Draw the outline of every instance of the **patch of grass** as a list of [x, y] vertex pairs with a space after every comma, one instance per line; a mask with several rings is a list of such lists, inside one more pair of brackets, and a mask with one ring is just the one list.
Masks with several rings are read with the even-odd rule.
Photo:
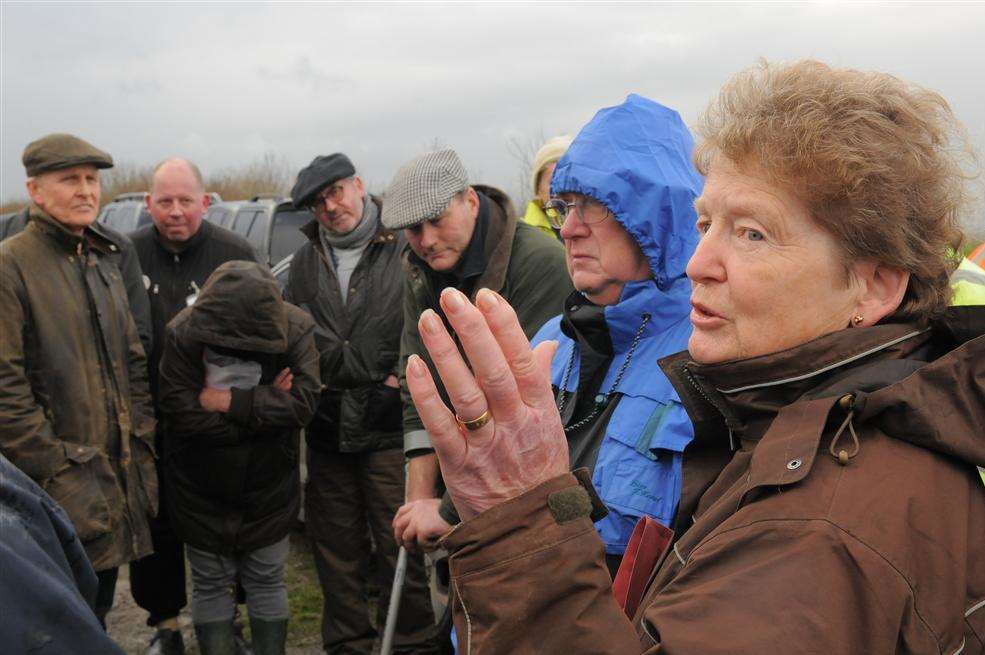
[[309, 541], [302, 533], [291, 532], [291, 550], [286, 569], [286, 581], [289, 592], [290, 617], [288, 631], [288, 645], [293, 646], [312, 646], [321, 644], [321, 635], [322, 595]]

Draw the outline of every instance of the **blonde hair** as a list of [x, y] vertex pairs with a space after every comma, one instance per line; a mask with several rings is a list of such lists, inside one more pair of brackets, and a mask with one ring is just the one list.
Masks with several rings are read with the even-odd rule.
[[751, 165], [764, 169], [771, 182], [793, 192], [807, 204], [815, 220], [839, 241], [846, 267], [854, 260], [867, 259], [907, 271], [911, 276], [903, 301], [891, 319], [926, 322], [944, 312], [950, 299], [949, 276], [955, 266], [947, 253], [964, 238], [958, 224], [967, 204], [965, 160], [975, 160], [963, 128], [942, 96], [886, 74], [834, 68], [813, 60], [778, 66], [761, 60], [758, 65], [737, 74], [725, 86], [703, 115], [696, 130], [703, 140], [694, 152], [696, 167], [706, 175], [716, 157], [723, 156], [738, 166]]

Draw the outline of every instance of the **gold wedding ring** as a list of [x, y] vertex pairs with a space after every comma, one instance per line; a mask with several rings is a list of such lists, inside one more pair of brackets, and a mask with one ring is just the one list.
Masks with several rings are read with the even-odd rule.
[[459, 417], [456, 412], [455, 419], [460, 427], [468, 431], [475, 431], [486, 425], [491, 419], [491, 414], [488, 409], [475, 419], [466, 421]]

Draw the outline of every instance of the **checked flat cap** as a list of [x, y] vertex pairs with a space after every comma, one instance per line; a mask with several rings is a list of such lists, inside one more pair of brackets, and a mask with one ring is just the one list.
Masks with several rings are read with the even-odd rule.
[[381, 220], [384, 226], [391, 230], [408, 228], [434, 218], [444, 210], [455, 195], [469, 186], [466, 170], [457, 153], [450, 148], [426, 153], [410, 161], [399, 169], [385, 195]]

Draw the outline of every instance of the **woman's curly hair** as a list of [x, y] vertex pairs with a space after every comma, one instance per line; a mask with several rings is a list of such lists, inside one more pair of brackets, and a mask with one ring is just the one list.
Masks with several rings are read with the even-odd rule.
[[750, 163], [767, 172], [771, 182], [792, 191], [808, 205], [814, 218], [839, 242], [846, 264], [865, 258], [910, 272], [910, 280], [902, 303], [890, 319], [927, 322], [944, 312], [950, 300], [949, 276], [956, 263], [949, 253], [961, 244], [960, 217], [968, 204], [966, 164], [975, 161], [964, 130], [941, 95], [882, 73], [833, 68], [810, 60], [784, 65], [763, 62], [732, 77], [706, 111], [696, 129], [704, 141], [695, 149], [695, 163], [704, 175], [720, 155], [741, 167]]

